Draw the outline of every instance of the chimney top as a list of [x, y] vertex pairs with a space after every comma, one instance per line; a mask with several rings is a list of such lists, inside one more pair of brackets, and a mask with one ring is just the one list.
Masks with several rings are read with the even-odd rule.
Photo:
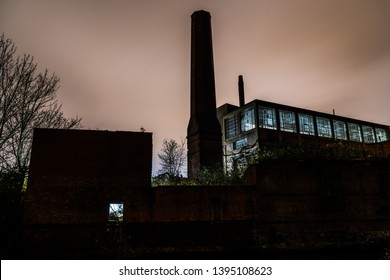
[[206, 17], [211, 18], [211, 14], [209, 12], [202, 10], [197, 10], [199, 11], [195, 11], [192, 15], [191, 17]]
[[238, 85], [239, 93], [239, 106], [242, 107], [245, 105], [245, 100], [244, 87], [243, 76], [241, 75], [239, 75]]

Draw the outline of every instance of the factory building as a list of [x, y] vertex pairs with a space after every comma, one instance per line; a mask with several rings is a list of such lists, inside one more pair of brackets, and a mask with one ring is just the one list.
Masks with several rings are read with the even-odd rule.
[[[151, 186], [152, 150], [152, 133], [49, 129], [35, 129], [34, 134], [27, 189], [25, 194], [20, 257], [24, 259], [85, 259], [202, 258], [261, 259], [328, 258], [332, 259], [349, 258], [382, 258], [389, 243], [390, 225], [390, 160], [324, 160], [319, 159], [287, 161], [283, 160], [251, 165], [247, 170], [240, 185], [213, 185]], [[223, 163], [231, 169], [243, 154], [254, 153], [265, 147], [301, 146], [316, 147], [334, 143], [355, 144], [370, 152], [377, 149], [385, 156], [389, 155], [389, 126], [258, 100], [245, 103], [243, 77], [239, 81], [240, 107], [226, 104], [216, 109], [210, 14], [204, 11], [195, 11], [192, 17], [191, 70], [191, 113], [187, 132], [189, 177], [196, 177], [201, 168]]]
[[225, 104], [218, 108], [218, 115], [222, 128], [222, 138], [224, 159], [224, 165], [229, 170], [241, 162], [245, 157], [261, 150], [280, 147], [303, 145], [309, 147], [320, 148], [333, 143], [341, 143], [347, 145], [353, 145], [371, 153], [376, 149], [376, 155], [385, 156], [389, 152], [383, 147], [388, 146], [389, 138], [389, 127], [386, 125], [374, 123], [306, 109], [260, 100], [254, 100], [245, 104], [243, 90], [243, 79], [240, 75], [239, 85], [240, 106]]

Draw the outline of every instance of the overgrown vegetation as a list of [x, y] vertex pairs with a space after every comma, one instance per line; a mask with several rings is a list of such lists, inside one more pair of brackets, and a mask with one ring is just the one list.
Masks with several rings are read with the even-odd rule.
[[181, 177], [171, 177], [167, 174], [159, 175], [153, 178], [152, 183], [153, 186], [193, 186], [200, 185], [198, 186], [225, 185], [238, 185], [242, 183], [242, 178], [243, 172], [233, 171], [226, 172], [223, 166], [216, 165], [209, 167], [203, 167], [198, 173], [196, 178], [192, 179]]
[[205, 186], [216, 185], [238, 185], [242, 183], [242, 177], [243, 173], [237, 170], [227, 171], [226, 172], [222, 166], [215, 166], [211, 167], [205, 167], [201, 169], [196, 178], [197, 179], [190, 180], [189, 185], [201, 185]]
[[264, 147], [248, 153], [243, 152], [234, 159], [232, 164], [233, 168], [237, 170], [241, 173], [245, 172], [248, 166], [252, 164], [257, 164], [269, 161], [276, 161], [281, 160], [285, 161], [292, 160], [353, 160], [375, 158], [379, 157], [374, 157], [367, 152], [362, 145], [353, 145], [340, 142], [336, 142], [319, 147], [315, 146], [298, 145], [288, 146], [288, 145], [281, 147]]
[[357, 159], [366, 157], [364, 149], [362, 147], [351, 145], [347, 145], [340, 142], [338, 143], [328, 144], [322, 147], [313, 147], [301, 145], [293, 146], [287, 146], [280, 148], [268, 149], [264, 149], [258, 152], [256, 160], [259, 162], [266, 160], [298, 160], [321, 159], [331, 159], [335, 160], [350, 159]]
[[320, 160], [353, 160], [374, 158], [364, 149], [363, 145], [353, 145], [340, 142], [336, 142], [319, 147], [300, 145], [277, 147], [264, 147], [261, 149], [252, 149], [249, 151], [244, 151], [234, 158], [234, 160], [231, 164], [232, 168], [228, 170], [221, 166], [205, 167], [200, 171], [195, 179], [190, 179], [179, 176], [173, 176], [168, 173], [163, 173], [153, 178], [152, 186], [170, 185], [177, 186], [200, 185], [204, 186], [213, 185], [238, 185], [243, 183], [243, 177], [245, 172], [249, 165], [254, 164], [261, 164], [270, 161]]

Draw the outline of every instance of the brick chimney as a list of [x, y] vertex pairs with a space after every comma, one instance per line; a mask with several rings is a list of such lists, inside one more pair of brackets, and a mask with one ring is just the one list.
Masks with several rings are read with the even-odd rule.
[[218, 165], [222, 165], [222, 136], [220, 124], [217, 118], [216, 107], [215, 82], [214, 75], [213, 54], [211, 24], [211, 16], [209, 12], [203, 11], [197, 11], [192, 14], [191, 47], [191, 115], [187, 130], [188, 164], [188, 178], [194, 178], [201, 169], [203, 167]]

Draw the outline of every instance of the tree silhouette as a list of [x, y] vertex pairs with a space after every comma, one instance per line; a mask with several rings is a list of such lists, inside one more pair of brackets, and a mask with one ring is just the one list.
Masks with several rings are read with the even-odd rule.
[[81, 119], [77, 117], [68, 119], [64, 117], [61, 106], [57, 101], [56, 92], [59, 87], [59, 78], [54, 74], [50, 75], [46, 69], [43, 73], [37, 73], [37, 65], [31, 55], [16, 56], [16, 48], [11, 39], [6, 39], [3, 33], [0, 38], [0, 172], [15, 171], [24, 174], [27, 172], [31, 150], [33, 131], [34, 128], [76, 128], [80, 126]]
[[185, 145], [184, 141], [179, 145], [175, 140], [171, 139], [164, 139], [163, 143], [163, 147], [161, 151], [158, 156], [161, 161], [161, 169], [159, 170], [159, 174], [168, 175], [170, 180], [181, 177], [182, 166], [184, 166], [186, 157], [185, 152]]

